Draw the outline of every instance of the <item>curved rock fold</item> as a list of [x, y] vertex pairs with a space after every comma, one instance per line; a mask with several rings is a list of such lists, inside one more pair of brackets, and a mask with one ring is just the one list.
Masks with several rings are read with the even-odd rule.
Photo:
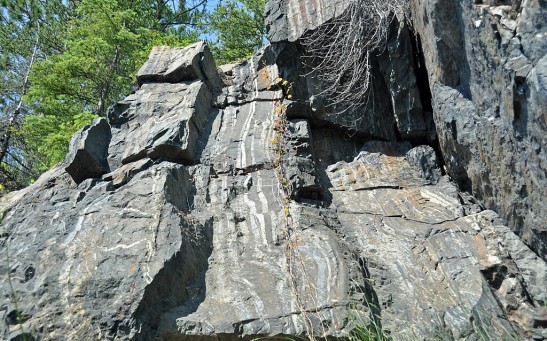
[[[545, 130], [545, 35], [541, 36], [546, 10], [542, 1], [512, 2], [514, 6], [439, 0], [412, 1], [412, 23], [393, 21], [385, 51], [372, 62], [377, 106], [358, 109], [345, 116], [332, 114], [316, 97], [321, 82], [303, 61], [305, 49], [299, 42], [303, 35], [344, 12], [350, 1], [296, 0], [269, 0], [266, 11], [271, 44], [246, 61], [218, 69], [204, 42], [181, 48], [157, 47], [138, 73], [139, 89], [111, 108], [107, 116], [75, 134], [65, 162], [45, 174], [30, 187], [0, 199], [0, 209], [5, 212], [0, 238], [0, 270], [0, 334], [3, 339], [214, 340], [242, 340], [287, 338], [342, 339], [358, 327], [375, 326], [394, 339], [545, 339], [547, 271], [545, 260]], [[291, 100], [278, 77], [293, 85]], [[280, 128], [283, 134], [284, 150], [277, 146]], [[453, 8], [456, 15], [447, 19], [447, 8]], [[285, 115], [286, 125], [280, 126], [279, 115]]]

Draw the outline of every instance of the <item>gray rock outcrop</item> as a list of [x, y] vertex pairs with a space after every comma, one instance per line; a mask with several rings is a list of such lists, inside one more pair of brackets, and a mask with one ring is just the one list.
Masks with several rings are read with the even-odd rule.
[[284, 41], [289, 41], [293, 42], [299, 39], [306, 31], [315, 29], [326, 22], [343, 13], [350, 4], [350, 0], [341, 0], [337, 1], [323, 0], [306, 0], [302, 1], [296, 0], [280, 0], [278, 1], [267, 1], [265, 11], [266, 23], [269, 38], [272, 43], [276, 43]]
[[[140, 89], [109, 109], [108, 117], [75, 134], [66, 162], [42, 175], [32, 186], [0, 198], [0, 211], [4, 212], [0, 237], [0, 308], [0, 334], [3, 339], [223, 340], [343, 338], [357, 328], [377, 329], [395, 340], [546, 339], [547, 266], [544, 252], [545, 204], [539, 200], [545, 192], [545, 124], [540, 122], [545, 106], [543, 37], [538, 37], [539, 28], [523, 20], [537, 20], [546, 8], [542, 1], [526, 1], [514, 7], [435, 0], [412, 1], [413, 31], [406, 22], [393, 21], [385, 50], [372, 61], [376, 106], [337, 115], [328, 112], [316, 95], [321, 83], [306, 67], [300, 37], [345, 11], [350, 1], [269, 0], [266, 11], [272, 44], [246, 61], [217, 69], [206, 45], [199, 43], [183, 48], [156, 47], [138, 74]], [[503, 89], [511, 89], [512, 121], [505, 118]], [[482, 31], [492, 29], [495, 22], [513, 31], [489, 36]], [[510, 57], [507, 49], [518, 37], [521, 55]]]
[[[410, 3], [412, 30], [395, 20], [385, 49], [379, 56], [379, 68], [387, 86], [393, 117], [398, 134], [403, 138], [415, 141], [426, 138], [430, 144], [438, 141], [448, 173], [462, 189], [471, 192], [489, 208], [499, 213], [507, 224], [543, 259], [547, 259], [547, 206], [542, 198], [546, 197], [547, 126], [545, 122], [547, 88], [545, 84], [547, 41], [545, 30], [547, 19], [547, 4], [542, 0], [508, 1], [479, 1], [419, 0]], [[322, 1], [302, 0], [269, 1], [266, 10], [270, 40], [285, 50], [296, 51], [299, 39], [343, 12], [351, 1], [337, 1], [329, 6]], [[301, 19], [308, 13], [314, 13], [311, 20]], [[389, 125], [383, 114], [382, 127]], [[367, 113], [373, 122], [379, 122]], [[389, 133], [375, 136], [388, 137]], [[376, 85], [377, 91], [383, 86]]]
[[490, 4], [474, 5], [465, 1], [424, 1], [416, 2], [414, 27], [421, 45], [431, 87], [433, 111], [441, 148], [448, 172], [462, 189], [471, 192], [489, 208], [499, 213], [508, 225], [543, 259], [547, 259], [547, 205], [544, 199], [547, 195], [547, 133], [546, 116], [547, 110], [545, 74], [547, 70], [547, 3], [542, 0], [508, 1], [494, 1]]
[[122, 165], [147, 157], [154, 159], [164, 158], [172, 161], [190, 164], [195, 162], [194, 155], [199, 136], [205, 125], [212, 107], [212, 93], [203, 81], [174, 83], [151, 83], [143, 84], [139, 90], [109, 110], [108, 116], [112, 129], [112, 140], [110, 144], [108, 162], [113, 170]]
[[200, 80], [209, 82], [212, 88], [218, 89], [222, 84], [211, 53], [207, 45], [203, 42], [198, 42], [183, 48], [173, 48], [166, 46], [154, 47], [151, 52], [149, 58], [137, 73], [137, 81], [141, 84], [154, 82], [165, 83], [176, 83], [186, 81]]
[[95, 119], [91, 125], [85, 127], [72, 137], [69, 151], [64, 162], [68, 165], [65, 169], [76, 183], [80, 183], [86, 179], [99, 177], [106, 173], [110, 170], [107, 160], [108, 152], [108, 147], [111, 137], [110, 127], [105, 119]]

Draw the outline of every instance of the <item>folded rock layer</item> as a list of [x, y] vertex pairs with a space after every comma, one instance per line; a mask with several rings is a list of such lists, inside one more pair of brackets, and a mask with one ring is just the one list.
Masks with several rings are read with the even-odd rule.
[[301, 37], [345, 12], [351, 1], [269, 0], [266, 13], [272, 43], [244, 62], [217, 68], [206, 45], [200, 42], [184, 48], [156, 47], [138, 74], [140, 89], [111, 108], [106, 119], [98, 120], [74, 135], [66, 161], [43, 175], [31, 186], [0, 199], [3, 216], [0, 247], [1, 337], [7, 340], [39, 339], [178, 340], [340, 339], [359, 329], [371, 329], [397, 340], [545, 339], [547, 271], [545, 260], [545, 193], [544, 50], [546, 43], [541, 28], [546, 8], [537, 1], [526, 1], [512, 6], [432, 0], [415, 0], [411, 5], [413, 22], [393, 21], [385, 48], [372, 63], [374, 107], [361, 107], [340, 116], [316, 101], [321, 81], [306, 70]]

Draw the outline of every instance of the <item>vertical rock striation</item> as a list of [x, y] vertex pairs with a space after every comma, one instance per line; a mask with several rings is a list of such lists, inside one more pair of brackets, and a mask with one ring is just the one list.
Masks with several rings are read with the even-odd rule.
[[547, 270], [545, 259], [545, 206], [540, 200], [545, 191], [544, 37], [542, 30], [545, 3], [536, 0], [508, 5], [421, 0], [412, 1], [412, 23], [393, 20], [385, 50], [372, 60], [372, 106], [363, 106], [342, 114], [330, 112], [320, 95], [319, 69], [310, 71], [302, 36], [345, 11], [350, 1], [269, 0], [266, 11], [272, 44], [245, 61], [217, 69], [207, 46], [201, 42], [184, 48], [155, 47], [137, 76], [141, 88], [109, 109], [108, 116], [75, 134], [65, 163], [46, 173], [30, 187], [0, 199], [0, 211], [5, 212], [0, 239], [0, 295], [0, 334], [3, 339], [214, 340], [250, 340], [260, 338], [342, 338], [357, 327], [377, 326], [396, 340], [435, 339], [545, 339]]
[[547, 150], [546, 100], [547, 88], [545, 81], [547, 44], [547, 4], [543, 0], [471, 2], [462, 1], [420, 0], [413, 2], [413, 20], [417, 40], [421, 47], [432, 95], [433, 111], [441, 148], [448, 172], [463, 190], [472, 192], [485, 206], [498, 212], [509, 226], [545, 261], [547, 255], [547, 207], [543, 198], [547, 197]]

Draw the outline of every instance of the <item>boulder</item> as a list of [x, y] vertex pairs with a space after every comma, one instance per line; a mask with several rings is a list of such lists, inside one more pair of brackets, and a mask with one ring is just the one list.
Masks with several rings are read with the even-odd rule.
[[109, 154], [108, 161], [113, 171], [125, 164], [146, 158], [161, 159], [190, 164], [195, 162], [195, 153], [198, 139], [206, 123], [212, 109], [212, 95], [205, 83], [198, 81], [190, 83], [146, 83], [138, 91], [110, 109], [108, 116], [112, 129], [112, 139], [109, 146]]
[[91, 178], [97, 178], [110, 171], [107, 159], [108, 145], [111, 138], [111, 133], [109, 125], [105, 119], [96, 118], [91, 125], [86, 126], [72, 136], [68, 153], [65, 159], [65, 169], [76, 183], [80, 183], [86, 179]]
[[218, 90], [222, 85], [216, 66], [215, 62], [207, 45], [201, 41], [185, 47], [174, 48], [167, 46], [154, 47], [151, 52], [148, 59], [145, 63], [139, 70], [137, 74], [137, 81], [141, 84], [154, 82], [165, 83], [174, 83], [199, 80], [208, 82], [211, 87]]

